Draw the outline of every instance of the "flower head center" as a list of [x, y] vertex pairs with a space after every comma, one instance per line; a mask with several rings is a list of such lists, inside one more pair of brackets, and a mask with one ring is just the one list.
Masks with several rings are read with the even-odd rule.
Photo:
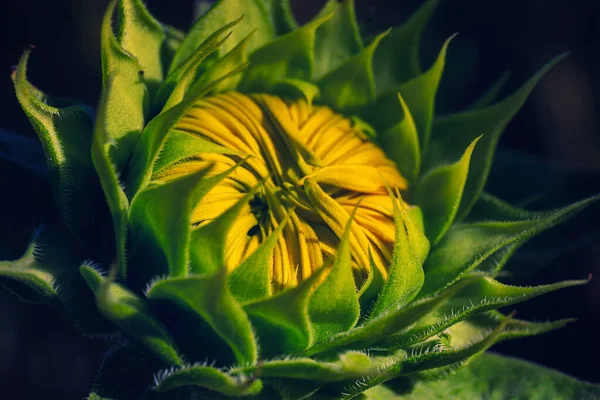
[[406, 182], [384, 152], [347, 118], [323, 106], [315, 106], [301, 100], [291, 101], [265, 94], [246, 95], [233, 92], [208, 97], [198, 101], [176, 126], [177, 130], [221, 146], [231, 151], [204, 153], [161, 170], [154, 178], [159, 181], [168, 180], [213, 166], [210, 175], [222, 173], [245, 159], [235, 170], [213, 188], [196, 206], [192, 218], [195, 225], [206, 224], [220, 215], [254, 190], [254, 195], [244, 208], [229, 233], [225, 259], [229, 270], [234, 269], [248, 256], [254, 252], [285, 219], [289, 218], [277, 240], [270, 262], [273, 289], [277, 290], [297, 284], [334, 257], [345, 227], [355, 211], [350, 237], [353, 272], [358, 286], [366, 278], [372, 268], [378, 268], [385, 277], [394, 241], [395, 228], [387, 185], [402, 190], [407, 188]]

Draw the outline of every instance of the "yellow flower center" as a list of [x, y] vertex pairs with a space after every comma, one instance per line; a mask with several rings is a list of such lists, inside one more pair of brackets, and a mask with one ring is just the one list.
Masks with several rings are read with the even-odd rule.
[[326, 107], [312, 105], [303, 100], [291, 101], [265, 94], [246, 95], [232, 92], [203, 98], [180, 120], [176, 129], [233, 150], [236, 154], [205, 153], [164, 169], [154, 179], [165, 181], [212, 166], [211, 175], [227, 171], [246, 156], [251, 156], [210, 191], [195, 208], [192, 218], [194, 225], [206, 224], [240, 201], [249, 192], [256, 189], [255, 195], [239, 216], [229, 234], [226, 255], [227, 269], [232, 270], [257, 249], [260, 245], [289, 214], [289, 219], [278, 239], [271, 261], [273, 291], [296, 285], [334, 257], [341, 236], [354, 210], [355, 215], [350, 234], [352, 265], [357, 286], [361, 284], [374, 266], [387, 278], [387, 267], [393, 247], [395, 232], [391, 202], [386, 185], [402, 190], [407, 188], [406, 180], [400, 175], [394, 163], [347, 118]]

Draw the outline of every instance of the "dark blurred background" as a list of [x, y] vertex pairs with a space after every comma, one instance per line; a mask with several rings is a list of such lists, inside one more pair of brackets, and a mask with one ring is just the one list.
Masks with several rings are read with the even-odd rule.
[[[600, 134], [598, 97], [600, 93], [600, 2], [583, 0], [445, 0], [436, 14], [424, 39], [424, 60], [431, 60], [445, 38], [455, 32], [460, 33], [450, 48], [442, 92], [451, 94], [439, 97], [438, 113], [449, 113], [467, 106], [507, 70], [511, 70], [510, 81], [503, 93], [509, 94], [552, 57], [568, 50], [572, 53], [542, 80], [523, 109], [508, 127], [502, 139], [488, 189], [505, 199], [535, 208], [560, 206], [600, 191]], [[543, 336], [503, 343], [495, 347], [495, 351], [517, 355], [589, 381], [600, 382], [600, 344], [600, 207], [595, 206], [581, 216], [532, 242], [509, 265], [507, 279], [529, 284], [587, 277], [589, 273], [597, 275], [587, 286], [569, 289], [510, 308], [518, 310], [518, 317], [541, 320], [577, 317], [579, 322]], [[15, 98], [9, 72], [27, 46], [33, 43], [36, 47], [30, 62], [29, 79], [37, 86], [54, 96], [77, 98], [94, 107], [100, 92], [99, 28], [107, 0], [21, 0], [3, 2], [0, 9], [0, 127], [32, 138], [36, 137]], [[49, 307], [24, 304], [4, 290], [0, 290], [0, 399], [82, 399], [87, 395], [104, 350], [104, 343], [81, 337]], [[367, 34], [399, 24], [422, 2], [417, 0], [357, 0], [357, 13]], [[148, 7], [159, 20], [186, 30], [194, 13], [194, 1], [146, 0]], [[27, 208], [29, 202], [15, 204], [8, 188], [18, 184], [2, 171], [0, 184], [2, 207]], [[294, 7], [299, 19], [305, 20], [315, 13], [324, 0], [295, 0]], [[34, 199], [47, 191], [41, 180], [36, 186], [16, 186], [21, 198]]]

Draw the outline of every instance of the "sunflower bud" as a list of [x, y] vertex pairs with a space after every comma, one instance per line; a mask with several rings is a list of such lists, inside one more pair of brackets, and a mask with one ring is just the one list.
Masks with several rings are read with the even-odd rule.
[[[517, 246], [596, 201], [594, 197], [552, 212], [527, 213], [482, 192], [498, 137], [556, 58], [511, 96], [486, 108], [434, 119], [434, 104], [451, 38], [443, 45], [436, 60], [423, 71], [418, 62], [419, 38], [438, 1], [427, 1], [405, 25], [383, 32], [365, 46], [357, 28], [352, 1], [330, 1], [315, 18], [299, 28], [286, 2], [220, 0], [204, 13], [186, 35], [156, 21], [139, 0], [118, 0], [110, 3], [102, 28], [103, 93], [94, 120], [83, 106], [57, 107], [27, 81], [26, 66], [31, 50], [25, 52], [14, 76], [17, 97], [42, 142], [51, 171], [55, 197], [68, 230], [50, 246], [38, 246], [45, 240], [43, 231], [20, 261], [2, 263], [1, 275], [27, 287], [96, 334], [118, 332], [130, 341], [107, 359], [90, 398], [140, 398], [153, 389], [173, 398], [226, 398], [254, 395], [259, 399], [355, 398], [370, 388], [400, 377], [427, 380], [429, 375], [452, 372], [500, 340], [537, 334], [566, 325], [567, 321], [536, 323], [517, 320], [495, 310], [555, 290], [588, 282], [575, 280], [534, 287], [508, 286], [494, 278]], [[111, 212], [102, 222], [111, 234], [91, 235], [89, 217], [99, 208]], [[48, 248], [76, 260], [57, 267], [55, 258], [43, 258]], [[85, 260], [98, 253], [107, 273]], [[69, 307], [73, 300], [89, 298], [96, 303]], [[120, 35], [112, 30], [117, 13]], [[87, 326], [81, 314], [95, 322]]]

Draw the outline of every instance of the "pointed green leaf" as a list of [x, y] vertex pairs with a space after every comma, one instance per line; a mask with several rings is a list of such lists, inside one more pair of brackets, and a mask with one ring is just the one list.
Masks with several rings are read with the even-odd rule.
[[353, 56], [318, 80], [317, 85], [321, 88], [319, 99], [322, 102], [332, 107], [338, 111], [348, 113], [355, 113], [375, 99], [375, 84], [373, 76], [373, 56], [377, 47], [383, 38], [390, 32], [386, 31], [375, 38], [371, 44]]
[[504, 322], [494, 330], [479, 340], [457, 349], [428, 348], [423, 352], [418, 352], [415, 354], [410, 354], [403, 360], [395, 364], [382, 373], [364, 380], [361, 384], [350, 388], [346, 391], [347, 397], [345, 398], [350, 398], [368, 389], [395, 378], [403, 375], [414, 374], [419, 372], [442, 367], [450, 366], [457, 363], [466, 362], [474, 356], [484, 351], [496, 342], [508, 322]]
[[144, 73], [144, 78], [151, 96], [153, 95], [163, 78], [163, 73], [161, 59], [161, 52], [165, 38], [165, 34], [161, 25], [148, 11], [141, 0], [119, 0], [119, 8], [120, 24], [119, 41], [124, 50], [125, 50], [137, 59]]
[[190, 365], [174, 371], [167, 371], [157, 376], [156, 391], [163, 392], [173, 390], [188, 386], [196, 386], [204, 388], [229, 396], [237, 397], [258, 394], [262, 391], [262, 381], [253, 377], [239, 376], [232, 376], [221, 370], [210, 366], [202, 365]]
[[502, 322], [490, 332], [485, 332], [482, 339], [481, 336], [474, 338], [476, 340], [456, 348], [438, 351], [432, 350], [423, 354], [411, 355], [402, 363], [401, 370], [402, 375], [446, 366], [463, 361], [485, 350], [494, 344], [498, 340], [510, 321], [510, 319], [507, 319]]
[[198, 203], [212, 188], [233, 171], [234, 167], [220, 174], [206, 178], [213, 166], [209, 166], [201, 171], [172, 180], [166, 183], [152, 186], [139, 193], [132, 203], [129, 218], [133, 237], [137, 239], [135, 244], [147, 246], [149, 241], [152, 245], [160, 247], [166, 257], [169, 273], [171, 277], [187, 275], [189, 266], [189, 247], [192, 227], [191, 214]]
[[246, 206], [253, 196], [258, 187], [257, 186], [254, 190], [248, 193], [234, 205], [209, 223], [192, 231], [190, 246], [190, 270], [195, 273], [210, 274], [214, 273], [226, 265], [225, 252], [227, 245], [227, 236], [232, 226], [242, 209]]
[[306, 349], [313, 343], [313, 336], [308, 311], [310, 298], [322, 278], [325, 268], [321, 268], [307, 279], [299, 283], [296, 287], [285, 290], [271, 297], [244, 305], [244, 309], [248, 315], [257, 334], [261, 348], [261, 358], [267, 358], [282, 354], [297, 353]]
[[397, 307], [377, 317], [370, 318], [363, 324], [348, 331], [333, 336], [328, 342], [318, 343], [306, 350], [303, 354], [309, 356], [328, 354], [334, 352], [338, 352], [342, 349], [365, 349], [383, 340], [387, 340], [388, 337], [411, 326], [446, 303], [454, 296], [466, 286], [472, 283], [475, 278], [470, 278], [463, 281], [443, 292], [438, 296], [414, 302], [407, 306], [403, 307]]
[[313, 73], [314, 63], [314, 51], [315, 33], [318, 27], [325, 23], [332, 15], [328, 15], [314, 20], [295, 30], [270, 42], [252, 53], [249, 58], [250, 65], [246, 70], [238, 89], [244, 92], [253, 92], [268, 91], [279, 81], [287, 79], [294, 79], [310, 81]]
[[[112, 0], [103, 18], [101, 37], [101, 45], [103, 90], [100, 107], [104, 108], [103, 116], [97, 115], [96, 126], [103, 125], [107, 136], [107, 142], [114, 144], [110, 152], [110, 159], [119, 173], [123, 171], [138, 141], [144, 126], [145, 120], [144, 113], [149, 101], [148, 94], [144, 81], [143, 69], [138, 60], [123, 48], [116, 39], [112, 30], [112, 19], [116, 0]], [[97, 121], [101, 117], [103, 121]]]
[[7, 279], [21, 283], [33, 291], [32, 295], [28, 293], [12, 290], [21, 300], [31, 302], [53, 302], [58, 300], [58, 293], [56, 288], [55, 275], [52, 270], [48, 271], [44, 266], [39, 264], [36, 255], [39, 251], [37, 241], [38, 232], [37, 231], [22, 257], [17, 260], [0, 262], [0, 276], [2, 280]]
[[[451, 337], [451, 341], [452, 347], [459, 347], [465, 345], [489, 331], [494, 329], [509, 318], [496, 311], [490, 311], [485, 313], [473, 316], [451, 327], [446, 331]], [[537, 335], [561, 328], [575, 321], [574, 319], [566, 319], [549, 322], [532, 322], [520, 320], [509, 319], [506, 327], [498, 339], [498, 341]]]
[[[218, 29], [213, 33], [203, 42], [198, 47], [190, 57], [177, 68], [168, 75], [160, 87], [152, 108], [158, 110], [161, 106], [163, 112], [181, 102], [196, 80], [199, 72], [206, 68], [204, 62], [208, 56], [215, 52], [221, 46], [225, 43], [232, 33], [231, 29], [237, 25], [243, 20], [243, 16], [238, 16], [238, 18], [229, 22]], [[200, 85], [205, 87], [208, 82], [201, 80]]]
[[510, 71], [506, 71], [498, 79], [485, 93], [472, 104], [468, 108], [469, 110], [474, 111], [486, 108], [493, 104], [499, 97], [500, 93], [504, 88], [510, 77]]
[[353, 0], [345, 0], [341, 3], [336, 0], [328, 0], [324, 7], [322, 8], [317, 17], [334, 14], [332, 18], [319, 27], [316, 34], [314, 51], [315, 63], [313, 74], [314, 79], [318, 79], [341, 65], [361, 50], [363, 46], [356, 18]]
[[355, 287], [354, 275], [351, 267], [350, 236], [350, 229], [354, 216], [353, 212], [340, 240], [333, 265], [328, 268], [329, 272], [323, 283], [318, 287], [310, 300], [309, 307], [309, 314], [315, 343], [323, 342], [329, 340], [332, 335], [347, 331], [356, 325], [360, 314], [360, 307]]
[[506, 285], [486, 276], [476, 276], [475, 281], [467, 286], [441, 307], [430, 313], [411, 327], [403, 332], [391, 336], [384, 341], [383, 345], [408, 346], [425, 340], [443, 331], [453, 325], [475, 314], [496, 309], [525, 301], [531, 298], [564, 288], [584, 284], [588, 282], [587, 280], [567, 281], [533, 287], [520, 287]]
[[258, 248], [230, 273], [229, 278], [229, 286], [233, 295], [239, 302], [244, 303], [263, 299], [272, 295], [272, 270], [268, 261], [273, 257], [273, 252], [279, 238], [283, 229], [289, 220], [290, 213], [279, 224], [277, 227]]
[[89, 266], [83, 265], [80, 270], [91, 284], [90, 289], [94, 290], [98, 308], [105, 317], [142, 344], [158, 358], [169, 365], [179, 366], [183, 363], [169, 332], [154, 316], [148, 304], [144, 300], [120, 285], [105, 279], [100, 286], [98, 283], [98, 276]]
[[128, 171], [129, 194], [132, 197], [149, 183], [153, 173], [155, 163], [164, 144], [172, 129], [185, 114], [189, 108], [220, 82], [239, 72], [242, 68], [233, 71], [207, 85], [193, 90], [178, 104], [157, 116], [150, 121], [144, 130], [143, 134], [130, 163], [131, 167]]
[[292, 8], [289, 0], [262, 0], [265, 7], [274, 27], [274, 31], [277, 36], [281, 36], [298, 28], [297, 23], [294, 17]]
[[255, 373], [265, 379], [270, 378], [290, 378], [301, 379], [310, 381], [331, 382], [354, 378], [359, 378], [380, 372], [383, 363], [382, 357], [371, 357], [363, 352], [355, 351], [349, 351], [338, 354], [335, 361], [326, 362], [314, 360], [310, 358], [301, 357], [282, 360], [267, 360], [258, 365], [235, 368], [231, 371], [234, 373], [250, 374]]
[[391, 31], [389, 36], [384, 39], [375, 54], [374, 63], [374, 73], [378, 90], [382, 91], [395, 86], [399, 83], [405, 82], [421, 74], [421, 69], [419, 60], [420, 42], [422, 34], [428, 22], [440, 1], [438, 0], [429, 0], [416, 11], [407, 22], [396, 28]]
[[374, 318], [391, 309], [399, 308], [409, 303], [419, 292], [424, 280], [422, 264], [429, 250], [429, 242], [423, 233], [415, 224], [407, 211], [406, 206], [398, 193], [396, 199], [390, 191], [390, 196], [392, 200], [395, 226], [395, 240], [393, 253], [389, 268], [389, 275], [369, 317]]
[[166, 139], [165, 143], [159, 157], [156, 162], [153, 169], [153, 175], [152, 180], [156, 181], [156, 175], [159, 175], [163, 169], [172, 165], [206, 153], [234, 155], [244, 159], [247, 155], [201, 138], [188, 132], [177, 130], [172, 130]]
[[367, 318], [372, 310], [385, 284], [385, 279], [377, 266], [376, 266], [372, 256], [371, 249], [369, 249], [370, 270], [367, 278], [360, 289], [358, 293], [361, 312], [360, 318], [362, 320]]
[[447, 50], [450, 43], [456, 35], [452, 35], [444, 44], [436, 60], [430, 69], [407, 82], [401, 84], [393, 91], [392, 95], [399, 91], [409, 108], [414, 119], [419, 136], [420, 149], [426, 153], [429, 144], [434, 117], [434, 109], [437, 92], [441, 79], [444, 70]]
[[234, 46], [256, 28], [258, 32], [252, 38], [248, 46], [250, 52], [273, 39], [274, 35], [274, 29], [263, 3], [263, 0], [217, 0], [210, 9], [199, 18], [190, 30], [176, 52], [169, 70], [169, 74], [187, 60], [205, 40], [219, 28], [236, 19], [243, 13], [244, 18], [232, 34], [229, 40], [218, 51], [220, 55], [230, 51]]
[[[212, 82], [243, 66], [248, 64], [248, 45], [250, 40], [257, 30], [254, 30], [239, 42], [233, 49], [210, 65], [205, 73], [203, 73], [194, 85], [194, 87]], [[219, 82], [210, 93], [218, 93], [236, 89], [242, 78], [241, 74], [231, 76], [227, 79]]]
[[418, 133], [416, 125], [412, 115], [406, 103], [398, 92], [398, 95], [388, 107], [377, 105], [382, 115], [393, 115], [397, 118], [398, 114], [403, 116], [399, 122], [395, 122], [391, 128], [384, 130], [377, 130], [382, 133], [377, 137], [379, 142], [389, 158], [395, 162], [403, 177], [407, 178], [410, 184], [415, 184], [419, 173], [421, 158], [421, 154]]
[[60, 314], [72, 323], [79, 332], [84, 335], [112, 333], [114, 330], [97, 311], [94, 300], [85, 282], [79, 274], [78, 269], [84, 257], [83, 251], [76, 244], [76, 239], [62, 229], [53, 226], [37, 229], [23, 255], [18, 260], [0, 261], [0, 284], [25, 302], [45, 303], [55, 307]]
[[561, 373], [531, 363], [508, 357], [487, 353], [478, 357], [465, 368], [446, 379], [435, 382], [429, 382], [417, 383], [411, 393], [398, 397], [393, 397], [393, 392], [386, 394], [391, 397], [383, 397], [387, 399], [409, 400], [440, 399], [453, 400], [476, 399], [511, 400], [515, 399], [544, 400], [548, 399], [559, 400], [584, 399], [594, 399], [600, 397], [600, 385], [582, 382]]
[[276, 83], [272, 89], [272, 93], [279, 95], [285, 98], [305, 100], [308, 104], [312, 104], [313, 100], [319, 95], [320, 91], [319, 87], [312, 83], [296, 79], [286, 79]]
[[543, 68], [515, 93], [496, 105], [480, 110], [445, 117], [435, 121], [430, 146], [423, 158], [423, 170], [427, 171], [437, 166], [445, 164], [455, 159], [465, 147], [477, 137], [484, 134], [472, 157], [472, 164], [457, 217], [460, 220], [466, 216], [476, 201], [482, 191], [489, 172], [495, 148], [501, 134], [508, 123], [519, 110], [538, 81], [544, 76], [546, 72], [562, 59], [564, 55], [556, 58]]
[[[28, 49], [23, 54], [16, 69], [14, 76], [15, 89], [18, 100], [36, 132], [43, 148], [56, 201], [64, 221], [71, 231], [84, 238], [89, 236], [89, 230], [98, 228], [97, 219], [100, 216], [89, 213], [89, 207], [96, 207], [104, 211], [101, 199], [101, 189], [89, 153], [91, 144], [93, 125], [93, 116], [91, 110], [79, 105], [57, 108], [45, 103], [42, 99], [48, 100], [44, 94], [32, 86], [27, 80], [27, 63], [32, 49]], [[24, 154], [19, 154], [19, 158], [23, 158]]]
[[418, 187], [415, 198], [418, 205], [422, 208], [425, 218], [425, 231], [427, 236], [435, 246], [445, 234], [452, 224], [457, 214], [470, 168], [471, 157], [475, 146], [481, 137], [477, 137], [467, 148], [459, 161], [453, 164], [440, 167], [430, 172], [423, 177]]
[[[125, 278], [127, 270], [126, 251], [127, 222], [129, 207], [129, 202], [119, 179], [118, 166], [113, 163], [113, 150], [117, 148], [118, 143], [112, 135], [113, 129], [110, 117], [112, 113], [113, 102], [108, 95], [102, 97], [97, 114], [91, 151], [92, 160], [100, 181], [108, 207], [111, 212], [117, 261], [117, 270], [121, 278]], [[113, 88], [113, 81], [111, 77], [105, 84], [105, 92], [114, 95]]]
[[[488, 221], [492, 220], [499, 221], [522, 220], [528, 220], [547, 216], [548, 212], [534, 212], [522, 210], [488, 194], [483, 193], [465, 221], [469, 222]], [[487, 257], [479, 264], [475, 267], [475, 271], [488, 272], [500, 271], [517, 250], [530, 239], [529, 235], [522, 238], [506, 245]]]
[[528, 211], [514, 206], [488, 193], [483, 192], [474, 207], [469, 214], [465, 222], [501, 221], [511, 221], [531, 219], [543, 217], [549, 213], [548, 211]]
[[215, 334], [219, 336], [231, 349], [238, 363], [243, 364], [256, 362], [257, 356], [257, 349], [252, 328], [247, 315], [228, 290], [226, 269], [222, 268], [211, 275], [198, 275], [175, 278], [169, 278], [159, 281], [150, 287], [147, 294], [148, 299], [152, 301], [162, 300], [190, 310], [209, 325]]
[[425, 296], [434, 292], [453, 282], [463, 274], [472, 270], [489, 257], [506, 246], [516, 243], [520, 245], [533, 236], [563, 221], [599, 199], [600, 197], [592, 197], [566, 207], [535, 218], [518, 221], [506, 222], [491, 221], [466, 224], [458, 224], [451, 228], [443, 239], [432, 251], [424, 265], [425, 275], [425, 282], [419, 296]]

